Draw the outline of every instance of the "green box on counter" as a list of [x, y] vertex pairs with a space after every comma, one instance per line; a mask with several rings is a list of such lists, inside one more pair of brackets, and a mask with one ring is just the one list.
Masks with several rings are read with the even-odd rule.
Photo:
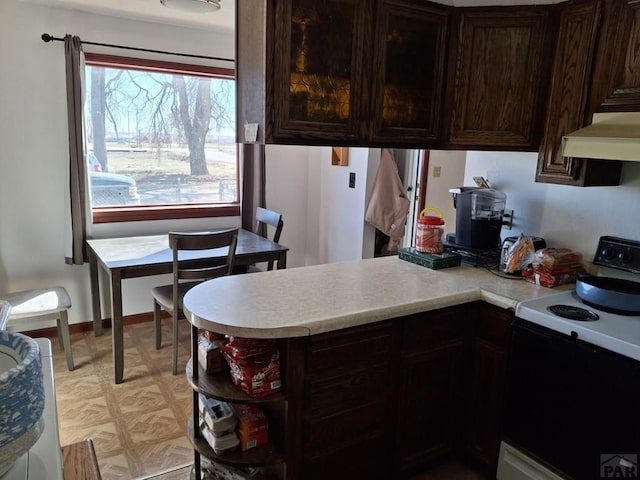
[[399, 258], [434, 270], [458, 266], [461, 264], [461, 255], [454, 253], [443, 253], [439, 254], [418, 252], [415, 248], [411, 247], [412, 248], [400, 248], [398, 254]]

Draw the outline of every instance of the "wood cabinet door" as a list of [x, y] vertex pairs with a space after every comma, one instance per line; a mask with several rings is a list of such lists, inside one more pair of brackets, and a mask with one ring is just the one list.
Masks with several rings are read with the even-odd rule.
[[489, 475], [495, 475], [498, 457], [501, 431], [500, 430], [501, 412], [505, 379], [506, 355], [504, 347], [497, 346], [481, 339], [475, 339], [472, 356], [471, 391], [469, 402], [467, 437], [467, 453], [484, 467]]
[[273, 117], [273, 141], [284, 140], [288, 143], [321, 144], [336, 144], [342, 142], [350, 144], [362, 143], [362, 101], [367, 95], [363, 88], [363, 66], [369, 62], [371, 48], [369, 39], [372, 20], [372, 8], [369, 0], [329, 0], [320, 2], [313, 0], [287, 0], [276, 3], [275, 16], [273, 78], [273, 103], [266, 107]]
[[456, 338], [430, 347], [422, 351], [403, 353], [399, 366], [398, 417], [395, 442], [395, 472], [408, 472], [432, 460], [442, 458], [453, 453], [455, 443], [461, 434], [460, 413], [464, 381], [463, 377], [466, 339]]
[[[605, 93], [609, 94], [601, 105], [602, 111], [640, 111], [640, 2], [633, 0], [619, 0], [607, 2], [606, 22], [603, 28], [604, 33], [601, 38], [602, 47], [598, 51], [600, 63], [596, 67], [597, 77], [593, 79], [596, 86], [608, 79], [612, 83]], [[609, 85], [604, 83], [605, 88]]]
[[443, 458], [460, 449], [463, 429], [463, 393], [467, 391], [469, 347], [475, 313], [467, 304], [404, 317], [399, 321], [402, 330], [397, 379], [398, 384], [397, 417], [395, 436], [394, 473], [400, 478], [431, 461]]
[[399, 0], [383, 0], [378, 2], [377, 20], [374, 32], [374, 54], [370, 78], [373, 82], [369, 116], [371, 121], [371, 141], [377, 144], [394, 145], [433, 145], [440, 140], [441, 126], [441, 108], [443, 95], [446, 52], [450, 7]]
[[541, 182], [577, 185], [583, 184], [587, 162], [582, 159], [563, 157], [561, 150], [562, 136], [591, 122], [586, 117], [587, 92], [590, 84], [590, 74], [600, 19], [601, 3], [593, 1], [566, 5], [561, 9], [557, 46], [552, 74], [543, 140], [540, 149], [537, 168], [536, 181]]
[[503, 401], [506, 373], [506, 354], [509, 340], [510, 324], [514, 317], [514, 312], [481, 302], [475, 304], [477, 315], [475, 324], [471, 359], [469, 393], [467, 401], [467, 413], [465, 441], [465, 453], [480, 466], [489, 477], [495, 477], [502, 434], [501, 430]]
[[300, 478], [309, 479], [344, 479], [361, 478], [385, 480], [390, 477], [391, 458], [388, 452], [391, 448], [392, 428], [394, 418], [393, 399], [395, 328], [391, 320], [313, 336], [307, 342], [304, 364], [303, 386], [300, 398], [292, 399], [289, 405], [295, 407], [295, 402], [301, 402], [301, 436], [299, 440]]
[[454, 96], [449, 144], [458, 148], [499, 148], [537, 151], [539, 144], [546, 81], [551, 59], [545, 48], [548, 37], [549, 21], [548, 9], [521, 7], [499, 7], [501, 8], [460, 9], [457, 56], [455, 71]]

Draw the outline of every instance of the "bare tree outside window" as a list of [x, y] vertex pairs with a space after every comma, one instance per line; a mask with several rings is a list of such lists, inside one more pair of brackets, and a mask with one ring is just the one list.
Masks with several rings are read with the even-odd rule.
[[199, 71], [183, 73], [177, 69], [127, 63], [92, 61], [93, 56], [87, 56], [86, 76], [87, 82], [87, 101], [85, 105], [85, 129], [87, 138], [92, 204], [95, 209], [119, 207], [154, 206], [237, 204], [237, 159], [235, 139], [235, 83], [232, 70], [225, 75]]

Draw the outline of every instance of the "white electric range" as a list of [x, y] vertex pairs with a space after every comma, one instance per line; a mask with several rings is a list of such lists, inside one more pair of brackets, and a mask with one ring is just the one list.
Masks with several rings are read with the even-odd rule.
[[[512, 331], [505, 400], [505, 419], [497, 473], [498, 480], [541, 480], [623, 478], [637, 478], [638, 462], [640, 451], [640, 417], [637, 413], [637, 399], [640, 395], [640, 315], [585, 303], [574, 290], [518, 303]], [[601, 238], [592, 263], [600, 268], [598, 274], [640, 282], [640, 242], [607, 236]]]
[[575, 291], [568, 291], [557, 294], [522, 302], [516, 306], [516, 317], [521, 318], [553, 330], [634, 359], [640, 361], [640, 315], [632, 316], [609, 312], [584, 303], [578, 296]]

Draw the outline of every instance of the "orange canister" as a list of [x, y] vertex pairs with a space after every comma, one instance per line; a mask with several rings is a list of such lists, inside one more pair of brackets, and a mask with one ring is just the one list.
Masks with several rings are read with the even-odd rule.
[[[445, 225], [442, 212], [435, 207], [427, 207], [421, 211], [418, 217], [416, 232], [416, 251], [424, 253], [443, 253], [444, 224]], [[437, 213], [437, 216], [424, 214], [430, 211]]]

